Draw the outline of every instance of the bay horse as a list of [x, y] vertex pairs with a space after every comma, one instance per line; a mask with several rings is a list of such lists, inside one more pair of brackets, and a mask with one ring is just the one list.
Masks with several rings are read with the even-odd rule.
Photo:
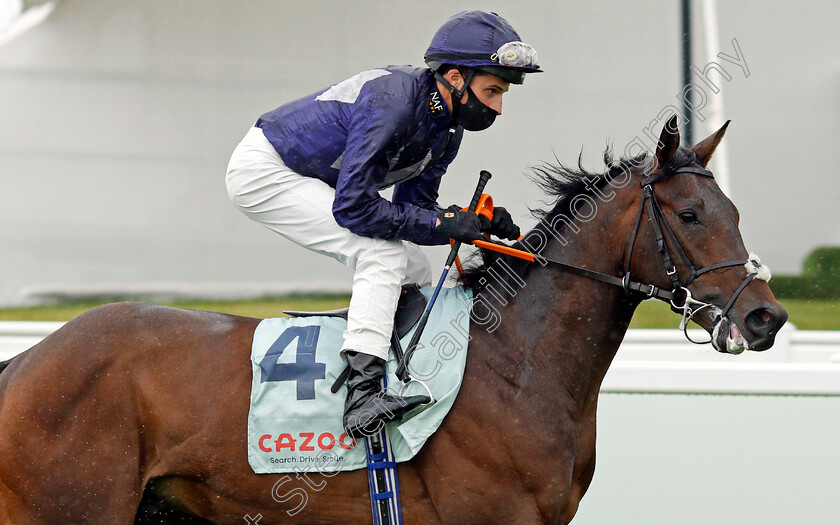
[[[596, 410], [600, 385], [638, 304], [649, 295], [672, 289], [674, 308], [705, 303], [693, 318], [717, 340], [744, 341], [740, 346], [759, 351], [769, 348], [788, 315], [762, 280], [751, 280], [735, 208], [705, 169], [726, 127], [690, 149], [680, 147], [675, 118], [664, 127], [655, 153], [614, 161], [606, 154], [607, 169], [601, 176], [552, 164], [536, 170], [539, 182], [557, 201], [518, 245], [545, 257], [618, 278], [625, 286], [602, 282], [552, 264], [527, 263], [488, 253], [485, 266], [468, 275], [474, 288], [475, 312], [467, 368], [459, 397], [447, 418], [414, 460], [398, 465], [405, 523], [570, 523], [593, 476], [595, 463]], [[371, 521], [367, 474], [364, 470], [335, 474], [255, 475], [247, 463], [246, 432], [251, 378], [250, 347], [258, 319], [132, 303], [120, 303], [95, 308], [74, 319], [29, 350], [1, 366], [0, 379], [0, 520], [3, 524], [156, 523], [358, 523]], [[170, 510], [155, 514], [148, 507], [166, 504]], [[497, 262], [506, 261], [504, 271], [490, 271]]]

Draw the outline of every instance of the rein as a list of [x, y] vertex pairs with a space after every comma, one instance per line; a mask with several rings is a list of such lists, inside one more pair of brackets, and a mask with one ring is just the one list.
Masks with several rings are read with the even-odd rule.
[[519, 258], [531, 262], [539, 262], [544, 267], [548, 262], [570, 273], [620, 287], [628, 291], [639, 292], [651, 297], [667, 302], [673, 301], [675, 297], [673, 291], [664, 290], [651, 284], [647, 284], [629, 280], [629, 272], [622, 278], [599, 272], [570, 264], [548, 257], [513, 248], [499, 243], [477, 240], [472, 243], [476, 246]]
[[[636, 292], [667, 302], [676, 310], [682, 310], [680, 329], [692, 343], [703, 344], [711, 341], [695, 341], [688, 336], [687, 325], [694, 315], [704, 308], [719, 309], [712, 323], [717, 329], [746, 287], [756, 276], [762, 265], [756, 258], [719, 262], [702, 268], [696, 269], [671, 228], [655, 196], [654, 185], [657, 179], [649, 172], [641, 182], [642, 195], [624, 267], [624, 277], [618, 277], [588, 269], [498, 243], [478, 240], [472, 243], [476, 246], [512, 256], [532, 262], [538, 262], [544, 266], [550, 263], [569, 273], [623, 288], [626, 294]], [[649, 219], [653, 227], [655, 238], [665, 271], [671, 282], [671, 290], [665, 290], [654, 285], [631, 280], [630, 264], [644, 209], [648, 210]], [[704, 273], [735, 266], [744, 266], [749, 273], [722, 309], [712, 304], [693, 299], [688, 286]], [[687, 282], [682, 284], [666, 239], [667, 235], [690, 274]], [[687, 166], [675, 170], [674, 175], [682, 173], [714, 178], [712, 172], [704, 168]]]

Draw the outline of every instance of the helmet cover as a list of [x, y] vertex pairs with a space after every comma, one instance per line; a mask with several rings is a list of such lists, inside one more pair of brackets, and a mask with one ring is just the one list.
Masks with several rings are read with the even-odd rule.
[[443, 64], [478, 69], [497, 76], [511, 83], [522, 84], [525, 73], [542, 72], [537, 63], [537, 53], [533, 47], [521, 41], [520, 36], [506, 20], [495, 13], [488, 13], [480, 11], [465, 11], [452, 16], [435, 34], [424, 56], [426, 63], [436, 72]]

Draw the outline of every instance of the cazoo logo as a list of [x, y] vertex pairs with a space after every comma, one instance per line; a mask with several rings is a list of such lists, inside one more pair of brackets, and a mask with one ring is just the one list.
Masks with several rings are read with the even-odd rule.
[[[299, 451], [303, 452], [316, 450], [316, 445], [318, 450], [331, 450], [337, 445], [344, 449], [350, 450], [356, 443], [355, 439], [351, 438], [346, 432], [341, 434], [337, 440], [331, 432], [324, 432], [317, 436], [314, 432], [302, 432], [296, 437], [289, 433], [281, 433], [275, 439], [273, 435], [269, 434], [265, 434], [259, 438], [258, 443], [260, 450], [267, 453], [274, 452], [280, 452], [284, 449], [291, 451]], [[267, 444], [273, 442], [273, 448]]]

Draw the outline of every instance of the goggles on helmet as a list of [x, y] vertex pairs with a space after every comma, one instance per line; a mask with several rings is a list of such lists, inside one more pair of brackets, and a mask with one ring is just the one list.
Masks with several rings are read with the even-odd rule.
[[519, 36], [506, 20], [494, 13], [473, 11], [460, 13], [452, 17], [441, 27], [433, 38], [424, 58], [429, 67], [437, 71], [444, 65], [467, 68], [483, 71], [497, 76], [513, 84], [522, 84], [526, 73], [542, 72], [537, 63], [537, 52], [532, 46], [521, 41]]

